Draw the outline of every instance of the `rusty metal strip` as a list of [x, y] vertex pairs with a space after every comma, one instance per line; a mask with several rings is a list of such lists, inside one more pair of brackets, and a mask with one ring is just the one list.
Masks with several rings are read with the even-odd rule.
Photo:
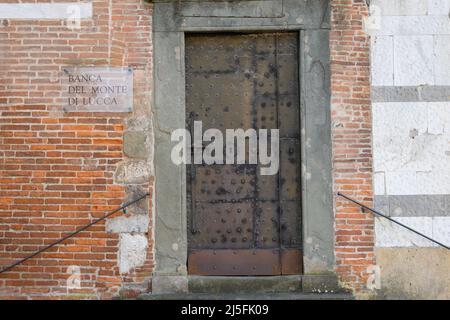
[[302, 273], [303, 271], [303, 259], [301, 251], [298, 249], [282, 249], [281, 254], [281, 274], [284, 275], [297, 275]]

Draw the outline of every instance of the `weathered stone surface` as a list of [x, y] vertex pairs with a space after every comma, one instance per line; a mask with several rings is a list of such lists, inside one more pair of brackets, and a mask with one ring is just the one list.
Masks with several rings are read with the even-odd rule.
[[[374, 136], [373, 140], [374, 152], [374, 171], [378, 172], [395, 171], [405, 171], [430, 170], [429, 164], [415, 161], [410, 161], [415, 147], [423, 143], [417, 137], [413, 140], [410, 136], [411, 130], [417, 131], [417, 134], [423, 136], [427, 133], [427, 122], [423, 120], [428, 118], [427, 103], [374, 103], [372, 107], [373, 117], [373, 128]], [[400, 147], [403, 152], [398, 152]]]
[[145, 131], [152, 127], [152, 118], [147, 116], [142, 116], [138, 117], [131, 117], [126, 119], [126, 121], [127, 127], [129, 131]]
[[[416, 86], [376, 86], [372, 88], [371, 95], [373, 103], [382, 102], [416, 102], [421, 101], [419, 96], [418, 87]], [[372, 70], [373, 77], [381, 77], [374, 74], [375, 70]], [[381, 70], [384, 69], [380, 67], [380, 72], [384, 72]], [[393, 73], [392, 75], [392, 83], [393, 81]]]
[[[71, 3], [0, 3], [0, 19], [31, 19], [35, 20], [46, 19], [67, 19], [73, 16], [69, 7], [74, 5]], [[80, 2], [76, 4], [79, 11], [77, 13], [79, 18], [92, 18], [93, 11], [92, 6], [92, 2]]]
[[138, 118], [146, 118], [150, 119], [151, 111], [151, 107], [153, 82], [153, 78], [149, 75], [151, 70], [143, 69], [139, 69], [135, 68], [133, 74], [134, 81], [133, 108], [133, 117]]
[[[374, 170], [378, 174], [384, 173], [385, 177], [386, 195], [450, 194], [450, 170], [448, 166], [450, 148], [448, 144], [450, 137], [450, 129], [448, 125], [450, 121], [449, 102], [434, 102], [430, 103], [374, 103], [372, 108], [373, 124]], [[377, 194], [381, 193], [377, 189]]]
[[389, 196], [375, 195], [374, 198], [374, 209], [386, 215], [390, 215], [389, 200]]
[[[179, 13], [184, 1], [155, 1], [153, 25], [154, 37], [155, 85], [155, 170], [157, 174], [156, 189], [155, 241], [156, 276], [153, 282], [153, 288], [160, 291], [179, 290], [184, 287], [185, 280], [182, 276], [172, 284], [169, 277], [163, 278], [168, 274], [180, 276], [185, 268], [187, 259], [185, 193], [185, 170], [168, 161], [173, 145], [170, 140], [171, 131], [185, 126], [184, 36], [184, 31], [275, 30], [304, 30], [305, 44], [308, 48], [301, 60], [306, 62], [301, 69], [308, 71], [303, 80], [305, 105], [304, 114], [308, 114], [307, 127], [303, 129], [311, 142], [307, 154], [308, 159], [306, 169], [311, 177], [309, 183], [306, 213], [305, 232], [310, 239], [305, 252], [312, 264], [306, 263], [305, 272], [327, 272], [333, 269], [333, 223], [331, 179], [331, 145], [330, 110], [329, 30], [329, 0], [283, 0], [284, 17], [265, 17], [261, 18], [227, 17], [231, 10], [219, 12], [206, 7], [212, 3], [216, 6], [223, 6], [215, 1], [191, 4], [196, 8], [195, 12], [198, 16], [183, 17]], [[196, 12], [202, 5], [206, 12]], [[208, 14], [218, 15], [215, 17], [204, 17]], [[263, 14], [277, 15], [278, 7], [276, 12]]]
[[[450, 216], [446, 216], [444, 217], [433, 217], [433, 236], [435, 240], [444, 244], [450, 247]], [[446, 215], [450, 215], [448, 211]]]
[[394, 37], [394, 85], [399, 86], [424, 85], [434, 85], [434, 79], [433, 72], [434, 68], [433, 63], [433, 36], [429, 35], [425, 35], [421, 36]]
[[450, 86], [427, 86], [423, 87], [418, 87], [419, 95], [422, 101], [433, 102], [449, 102], [450, 100]]
[[438, 36], [434, 36], [434, 63], [435, 85], [450, 85], [450, 35], [440, 35]]
[[144, 233], [148, 232], [149, 222], [149, 215], [132, 215], [130, 216], [122, 216], [107, 220], [106, 224], [106, 228], [107, 232], [116, 233]]
[[[127, 208], [127, 213], [134, 214], [147, 215], [148, 217], [149, 213], [149, 201], [148, 197], [145, 198], [135, 203]], [[126, 188], [126, 197], [124, 202], [126, 203], [134, 201], [134, 200], [139, 198], [146, 194], [148, 190], [146, 190], [140, 186], [136, 185], [127, 185]]]
[[120, 235], [119, 246], [119, 270], [121, 274], [126, 274], [133, 270], [134, 268], [142, 266], [145, 263], [147, 254], [148, 240], [146, 236], [141, 234], [134, 234], [124, 233]]
[[372, 86], [392, 86], [394, 83], [394, 51], [393, 36], [378, 36], [372, 38], [371, 42], [371, 46]]
[[[433, 246], [433, 243], [426, 239], [384, 218], [376, 218], [376, 247], [412, 247], [416, 246], [421, 247], [428, 247]], [[433, 221], [431, 217], [397, 217], [394, 219], [430, 237], [433, 237]]]
[[117, 183], [132, 184], [136, 184], [148, 182], [152, 174], [151, 169], [146, 161], [133, 160], [131, 161], [124, 161], [119, 165], [115, 175], [115, 180]]
[[337, 276], [333, 274], [327, 275], [306, 275], [302, 276], [302, 291], [306, 293], [330, 293], [343, 292], [343, 289], [339, 285], [338, 281]]
[[[383, 16], [403, 16], [426, 15], [428, 11], [428, 0], [370, 0], [370, 6], [373, 13], [382, 15]], [[379, 10], [374, 10], [375, 7], [379, 8]]]
[[304, 155], [302, 161], [303, 175], [303, 230], [304, 268], [305, 274], [312, 273], [322, 273], [332, 270], [334, 261], [333, 244], [334, 233], [333, 226], [332, 192], [331, 163], [331, 140], [330, 81], [328, 32], [324, 30], [307, 31], [303, 34], [301, 47], [304, 51], [301, 60], [301, 69], [305, 70], [302, 75], [301, 94], [303, 98], [301, 111], [302, 127], [302, 142], [305, 146]]
[[386, 193], [386, 188], [385, 173], [383, 172], [375, 172], [373, 175], [373, 180], [374, 194], [377, 195], [385, 195]]
[[182, 276], [170, 275], [155, 275], [152, 279], [152, 293], [156, 294], [177, 293], [188, 293], [188, 278], [186, 275]]
[[448, 214], [446, 211], [446, 200], [447, 196], [443, 195], [404, 195], [400, 196], [388, 196], [389, 206], [390, 209], [389, 214], [396, 217], [410, 217], [433, 216], [444, 216]]
[[212, 294], [231, 293], [239, 294], [246, 293], [265, 293], [288, 292], [300, 292], [302, 289], [302, 276], [298, 275], [292, 276], [283, 276], [261, 277], [237, 277], [233, 276], [229, 277], [218, 277], [190, 276], [188, 277], [190, 293], [208, 293]]
[[[416, 188], [422, 192], [416, 192], [415, 194], [422, 194], [420, 193], [427, 194], [450, 194], [450, 170], [447, 169], [444, 171], [439, 170], [435, 170], [428, 172], [417, 172], [417, 180], [418, 188]], [[446, 156], [443, 150], [441, 150], [442, 154]]]
[[142, 131], [128, 131], [124, 133], [124, 152], [128, 157], [133, 158], [143, 159], [147, 158], [149, 154], [147, 142], [147, 133]]
[[379, 102], [445, 102], [450, 101], [450, 86], [373, 86], [371, 92], [372, 98], [372, 102], [376, 103]]
[[431, 15], [443, 15], [448, 16], [450, 12], [450, 1], [446, 0], [428, 0], [428, 14]]
[[383, 16], [380, 20], [380, 26], [371, 30], [371, 35], [393, 35], [408, 36], [431, 35], [446, 35], [450, 34], [450, 20], [447, 15], [428, 15], [426, 16]]
[[245, 30], [250, 28], [267, 29], [275, 27], [289, 29], [297, 29], [301, 26], [304, 29], [310, 29], [329, 28], [329, 0], [284, 0], [281, 7], [279, 1], [269, 1], [240, 1], [240, 4], [220, 3], [216, 1], [179, 1], [158, 2], [155, 6], [154, 31], [161, 32], [173, 32], [182, 30], [186, 31], [199, 30], [218, 30], [222, 29]]
[[[398, 225], [382, 218], [377, 218], [376, 223], [376, 242], [378, 247], [412, 247], [416, 246], [423, 247], [437, 247], [438, 245]], [[397, 217], [394, 217], [394, 219], [432, 238], [450, 247], [450, 216], [418, 216], [414, 217], [408, 216]], [[390, 209], [395, 212], [396, 207]]]
[[225, 2], [211, 2], [206, 4], [199, 2], [181, 2], [180, 16], [189, 17], [237, 17], [246, 18], [281, 17], [283, 14], [283, 9], [278, 1], [270, 0], [269, 1]]
[[381, 288], [379, 291], [379, 298], [390, 299], [450, 299], [450, 255], [446, 249], [430, 248], [378, 248], [376, 251], [376, 260], [381, 269]]

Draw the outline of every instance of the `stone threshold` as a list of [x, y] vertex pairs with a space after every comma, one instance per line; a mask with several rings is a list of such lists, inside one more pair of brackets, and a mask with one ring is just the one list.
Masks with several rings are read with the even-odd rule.
[[153, 280], [153, 293], [141, 296], [147, 299], [162, 298], [174, 299], [186, 296], [186, 299], [209, 297], [212, 299], [216, 296], [221, 299], [225, 297], [230, 299], [234, 296], [244, 299], [250, 298], [255, 295], [259, 298], [265, 296], [277, 296], [281, 299], [287, 299], [291, 293], [293, 297], [305, 299], [311, 295], [320, 295], [315, 298], [325, 297], [344, 294], [345, 297], [351, 297], [348, 291], [340, 287], [337, 278], [335, 274], [310, 275], [270, 276], [162, 276], [156, 276]]

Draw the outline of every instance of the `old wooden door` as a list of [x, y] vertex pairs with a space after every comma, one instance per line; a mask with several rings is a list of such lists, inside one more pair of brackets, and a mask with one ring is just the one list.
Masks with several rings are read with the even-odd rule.
[[257, 33], [253, 34], [192, 34], [186, 36], [186, 111], [187, 125], [193, 137], [193, 121], [202, 121], [203, 129], [216, 128], [225, 134], [225, 129], [280, 129], [280, 168], [277, 175], [261, 176], [260, 165], [188, 165], [187, 170], [188, 254], [188, 269], [190, 274], [205, 275], [276, 275], [301, 273], [301, 232], [300, 147], [298, 33]]

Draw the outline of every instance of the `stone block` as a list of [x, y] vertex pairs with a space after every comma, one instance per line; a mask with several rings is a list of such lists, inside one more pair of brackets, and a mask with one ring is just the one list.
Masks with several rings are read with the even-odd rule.
[[428, 0], [428, 14], [431, 15], [443, 15], [448, 16], [450, 13], [450, 0]]
[[434, 102], [428, 104], [428, 132], [431, 134], [440, 135], [445, 134], [450, 139], [450, 102]]
[[375, 252], [377, 264], [381, 267], [381, 287], [379, 290], [379, 299], [450, 299], [450, 279], [449, 275], [450, 265], [450, 255], [446, 249], [430, 248], [378, 248]]
[[179, 293], [188, 293], [188, 279], [187, 275], [154, 275], [152, 279], [152, 293], [156, 294]]
[[[376, 236], [376, 246], [379, 247], [431, 247], [435, 245], [432, 242], [422, 237], [403, 227], [383, 218], [376, 218], [375, 228]], [[395, 217], [394, 219], [430, 237], [433, 237], [433, 222], [431, 217]]]
[[425, 16], [384, 16], [379, 19], [379, 27], [375, 28], [371, 31], [371, 36], [386, 35], [408, 36], [431, 35], [446, 35], [450, 34], [450, 20], [447, 15], [429, 15]]
[[149, 226], [149, 215], [132, 215], [130, 216], [121, 216], [111, 219], [107, 220], [106, 224], [106, 228], [107, 232], [116, 233], [147, 233]]
[[325, 275], [302, 275], [302, 291], [305, 293], [332, 293], [341, 292], [345, 291], [339, 285], [337, 277], [334, 275], [329, 275], [323, 274]]
[[445, 199], [444, 195], [402, 195], [398, 196], [389, 196], [390, 216], [399, 217], [408, 217], [435, 216], [444, 215], [446, 207]]
[[283, 7], [277, 1], [269, 0], [267, 1], [229, 2], [211, 2], [207, 3], [203, 2], [180, 2], [180, 16], [189, 17], [225, 17], [256, 18], [283, 17]]
[[[409, 103], [373, 103], [372, 109], [373, 119], [373, 141], [374, 163], [374, 171], [386, 172], [386, 185], [389, 190], [389, 172], [402, 171], [406, 171], [431, 170], [430, 162], [423, 160], [424, 155], [422, 151], [426, 146], [425, 142], [431, 139], [427, 134], [427, 122], [428, 112], [426, 103]], [[386, 194], [391, 194], [388, 189]]]
[[115, 179], [116, 183], [131, 184], [137, 184], [144, 183], [148, 182], [152, 174], [151, 169], [149, 165], [146, 161], [133, 160], [131, 161], [125, 161], [120, 163], [115, 174]]
[[445, 245], [450, 246], [450, 218], [450, 213], [447, 213], [449, 216], [439, 217], [433, 217], [433, 238], [437, 241], [441, 242]]
[[450, 35], [435, 35], [434, 38], [434, 56], [433, 58], [435, 74], [435, 85], [450, 85]]
[[0, 3], [0, 19], [31, 19], [35, 20], [48, 19], [68, 19], [73, 15], [73, 11], [71, 7], [76, 7], [78, 16], [83, 19], [92, 18], [93, 13], [92, 2], [79, 2], [75, 3]]
[[371, 49], [372, 83], [373, 86], [392, 86], [394, 83], [394, 57], [393, 36], [378, 36], [372, 38]]
[[418, 88], [420, 99], [421, 101], [432, 102], [450, 102], [450, 86], [422, 86]]
[[375, 195], [384, 195], [386, 194], [386, 190], [385, 173], [383, 172], [375, 172], [373, 176], [373, 180], [374, 192]]
[[140, 266], [144, 265], [147, 256], [148, 240], [146, 236], [141, 234], [134, 234], [124, 233], [120, 235], [119, 246], [119, 270], [121, 274], [125, 274]]
[[417, 172], [417, 183], [419, 187], [417, 194], [450, 194], [450, 170], [448, 169], [444, 171], [435, 170], [428, 172]]
[[389, 215], [390, 210], [389, 209], [389, 196], [374, 195], [374, 209], [386, 215]]
[[147, 133], [143, 131], [128, 131], [124, 133], [124, 152], [129, 158], [146, 159], [149, 154], [147, 143]]
[[[138, 185], [126, 185], [126, 197], [124, 202], [127, 203], [131, 202], [145, 195], [149, 191], [145, 189]], [[131, 214], [148, 215], [149, 213], [149, 199], [150, 198], [146, 197], [141, 200], [135, 203], [127, 208], [127, 213]]]
[[428, 0], [373, 0], [370, 2], [371, 12], [384, 16], [399, 16], [422, 15], [426, 15], [428, 12]]

